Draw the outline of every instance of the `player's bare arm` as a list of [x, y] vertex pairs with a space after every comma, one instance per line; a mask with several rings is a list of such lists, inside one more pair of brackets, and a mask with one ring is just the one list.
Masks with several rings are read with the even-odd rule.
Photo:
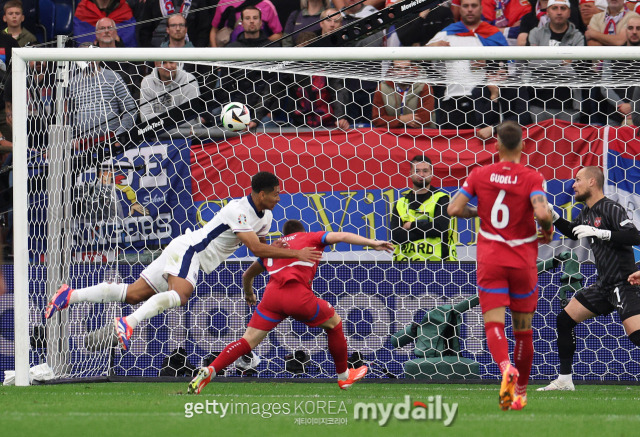
[[251, 264], [251, 266], [242, 274], [242, 282], [245, 300], [248, 305], [255, 305], [257, 301], [253, 286], [254, 279], [260, 274], [265, 271], [264, 267], [260, 263], [256, 261]]
[[553, 234], [553, 230], [552, 226], [553, 222], [553, 217], [549, 209], [549, 205], [545, 196], [541, 194], [533, 195], [530, 200], [533, 207], [535, 216], [542, 231], [542, 237], [541, 241], [544, 243], [548, 243], [552, 240]]
[[342, 242], [354, 245], [363, 246], [368, 246], [376, 250], [392, 253], [394, 249], [394, 245], [392, 243], [385, 241], [380, 241], [367, 238], [348, 232], [330, 232], [325, 239], [326, 242], [331, 245]]
[[455, 195], [449, 204], [447, 208], [447, 213], [452, 217], [469, 218], [473, 218], [478, 216], [477, 208], [467, 205], [470, 199], [464, 194], [458, 191]]
[[637, 271], [628, 276], [628, 282], [633, 285], [640, 285], [640, 271]]
[[238, 238], [254, 255], [260, 258], [295, 258], [305, 262], [314, 262], [321, 259], [323, 252], [309, 247], [299, 250], [280, 248], [273, 245], [269, 245], [262, 243], [255, 232], [244, 232], [236, 234]]

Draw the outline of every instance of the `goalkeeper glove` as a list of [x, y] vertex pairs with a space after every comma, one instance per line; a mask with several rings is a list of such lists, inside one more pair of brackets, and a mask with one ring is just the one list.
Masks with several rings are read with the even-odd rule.
[[580, 225], [573, 228], [573, 232], [575, 236], [579, 238], [594, 237], [606, 241], [610, 240], [611, 236], [611, 230], [606, 230], [600, 229], [590, 226], [584, 225]]
[[560, 217], [560, 215], [554, 209], [552, 204], [548, 203], [548, 205], [549, 211], [552, 216], [552, 222], [555, 223]]

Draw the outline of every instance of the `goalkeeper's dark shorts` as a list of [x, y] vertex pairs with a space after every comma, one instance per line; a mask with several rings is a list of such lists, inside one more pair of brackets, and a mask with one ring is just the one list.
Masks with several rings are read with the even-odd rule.
[[269, 284], [266, 288], [261, 300], [248, 325], [248, 326], [265, 331], [269, 331], [275, 328], [284, 318], [291, 317], [311, 327], [316, 327], [324, 323], [334, 315], [335, 311], [330, 303], [315, 296], [312, 290], [300, 284], [288, 284], [284, 286], [273, 286]]
[[575, 298], [587, 309], [597, 315], [605, 315], [617, 310], [619, 316], [622, 321], [630, 317], [640, 314], [640, 286], [632, 285], [625, 281], [614, 285], [605, 285], [598, 283], [582, 289], [575, 294]]

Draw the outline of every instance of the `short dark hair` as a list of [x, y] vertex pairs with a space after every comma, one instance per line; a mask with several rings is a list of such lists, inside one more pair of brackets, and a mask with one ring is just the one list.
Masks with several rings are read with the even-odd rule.
[[251, 187], [254, 192], [258, 193], [262, 191], [269, 192], [273, 191], [280, 183], [278, 178], [272, 173], [263, 171], [258, 173], [252, 177], [251, 183]]
[[596, 182], [597, 187], [602, 190], [604, 187], [604, 176], [603, 172], [599, 167], [595, 166], [588, 166], [584, 168], [587, 178], [594, 178]]
[[497, 127], [497, 135], [498, 139], [503, 146], [508, 150], [515, 150], [519, 146], [522, 141], [522, 129], [520, 125], [514, 121], [509, 120], [502, 123]]
[[420, 154], [418, 154], [413, 157], [410, 162], [413, 163], [426, 162], [432, 165], [432, 161], [431, 160], [428, 156]]
[[299, 232], [305, 232], [305, 229], [303, 223], [298, 220], [292, 219], [288, 220], [287, 220], [283, 226], [282, 231], [283, 235], [288, 235]]
[[3, 8], [5, 15], [6, 15], [7, 10], [10, 8], [19, 8], [24, 13], [22, 2], [18, 0], [8, 0], [10, 1], [6, 2]]
[[244, 12], [248, 10], [257, 10], [259, 15], [259, 18], [262, 19], [262, 14], [260, 9], [259, 9], [255, 6], [248, 6], [244, 8], [243, 8], [241, 12], [241, 19], [245, 18], [244, 17]]

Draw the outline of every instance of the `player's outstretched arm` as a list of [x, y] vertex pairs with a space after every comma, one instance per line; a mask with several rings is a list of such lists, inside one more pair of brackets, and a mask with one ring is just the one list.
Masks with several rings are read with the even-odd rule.
[[354, 245], [363, 246], [369, 246], [379, 251], [384, 251], [392, 253], [394, 249], [394, 245], [392, 243], [385, 241], [380, 241], [367, 238], [348, 232], [329, 232], [325, 238], [325, 242], [330, 245], [342, 242]]
[[574, 224], [562, 218], [558, 212], [557, 213], [550, 203], [547, 203], [547, 206], [551, 215], [553, 224], [556, 230], [558, 231], [566, 237], [577, 241], [577, 237], [573, 234]]
[[535, 216], [542, 231], [542, 242], [547, 243], [551, 242], [553, 235], [553, 217], [551, 212], [545, 195], [540, 194], [536, 194], [530, 198], [534, 211]]
[[251, 306], [256, 304], [257, 300], [256, 296], [254, 292], [253, 283], [255, 278], [260, 274], [265, 271], [264, 267], [260, 263], [256, 261], [251, 264], [251, 265], [243, 274], [242, 278], [242, 282], [245, 299], [246, 303]]
[[322, 251], [308, 247], [300, 250], [296, 250], [278, 247], [275, 245], [269, 245], [261, 242], [256, 233], [252, 232], [244, 232], [242, 233], [237, 233], [237, 236], [244, 245], [256, 256], [260, 258], [295, 258], [304, 262], [314, 262], [320, 260], [322, 256]]
[[447, 208], [447, 213], [452, 217], [473, 218], [478, 216], [477, 208], [467, 205], [470, 199], [464, 194], [460, 191], [458, 191], [453, 198], [449, 204]]

